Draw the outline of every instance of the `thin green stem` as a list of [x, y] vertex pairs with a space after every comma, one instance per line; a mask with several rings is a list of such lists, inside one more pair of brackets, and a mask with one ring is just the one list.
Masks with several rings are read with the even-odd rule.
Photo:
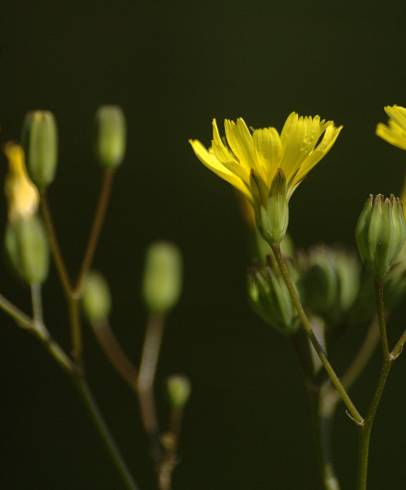
[[111, 193], [114, 171], [111, 169], [105, 169], [103, 177], [98, 201], [93, 222], [82, 262], [78, 276], [73, 290], [76, 295], [80, 295], [81, 287], [85, 276], [91, 266], [106, 213]]
[[310, 349], [310, 345], [307, 338], [305, 344], [300, 342], [300, 338], [297, 334], [291, 338], [292, 345], [302, 368], [311, 408], [312, 418], [314, 428], [315, 444], [321, 482], [324, 490], [340, 490], [339, 483], [334, 471], [331, 444], [331, 420], [323, 413], [323, 390], [314, 383], [314, 371], [311, 360]]
[[71, 292], [71, 284], [63, 256], [50, 210], [46, 191], [41, 192], [41, 212], [43, 217], [49, 240], [51, 251], [59, 277], [66, 296], [68, 297]]
[[94, 424], [104, 443], [109, 455], [121, 477], [126, 489], [129, 490], [139, 490], [128, 468], [125, 463], [115, 442], [103, 418], [95, 400], [86, 382], [83, 377], [76, 375], [73, 378], [74, 383], [77, 388], [79, 393], [87, 408], [90, 416]]
[[372, 431], [376, 416], [393, 362], [389, 347], [384, 306], [384, 294], [382, 281], [377, 281], [375, 287], [377, 311], [382, 349], [383, 359], [381, 370], [374, 395], [373, 396], [365, 419], [365, 423], [360, 431], [359, 454], [359, 466], [358, 473], [357, 490], [367, 490], [368, 472], [368, 466], [370, 446]]
[[355, 406], [328, 359], [327, 356], [316, 337], [313, 331], [312, 326], [304, 310], [295, 286], [291, 279], [290, 274], [287, 267], [278, 244], [272, 246], [273, 251], [281, 273], [290, 295], [293, 304], [301, 321], [302, 325], [306, 332], [312, 345], [325, 369], [332, 384], [336, 389], [344, 403], [351, 417], [356, 424], [361, 426], [365, 423], [363, 418]]
[[[347, 390], [351, 388], [366, 367], [375, 351], [380, 339], [378, 321], [374, 319], [369, 328], [362, 345], [349, 366], [342, 376], [341, 379], [343, 385]], [[327, 403], [325, 403], [325, 409], [330, 415], [328, 416], [333, 417], [338, 403], [340, 399], [336, 390], [331, 385], [328, 380], [323, 386]]]
[[2, 295], [0, 295], [0, 309], [2, 310], [12, 318], [13, 318], [17, 325], [24, 329], [30, 330], [34, 329], [33, 320], [24, 313]]

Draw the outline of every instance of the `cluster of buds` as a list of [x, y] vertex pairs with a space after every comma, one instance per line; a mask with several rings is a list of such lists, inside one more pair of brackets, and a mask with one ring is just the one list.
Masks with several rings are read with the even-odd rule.
[[[10, 263], [22, 280], [29, 284], [41, 284], [48, 277], [49, 251], [47, 239], [42, 220], [38, 214], [38, 207], [42, 194], [53, 181], [56, 174], [58, 158], [58, 133], [54, 115], [48, 111], [34, 111], [28, 113], [24, 120], [21, 139], [21, 144], [9, 143], [5, 145], [4, 151], [9, 162], [9, 172], [6, 179], [5, 190], [8, 202], [8, 220], [5, 236], [5, 248]], [[95, 142], [97, 159], [101, 166], [114, 169], [122, 162], [125, 150], [126, 132], [124, 115], [118, 106], [103, 106], [96, 112], [96, 135]]]
[[5, 146], [5, 153], [9, 162], [9, 172], [7, 176], [5, 189], [8, 202], [8, 221], [5, 233], [5, 248], [10, 263], [14, 270], [21, 279], [29, 284], [41, 284], [48, 276], [49, 252], [46, 234], [41, 220], [37, 213], [39, 201], [39, 192], [27, 174], [24, 159], [23, 149], [18, 144], [10, 143]]
[[[395, 307], [406, 292], [406, 261], [404, 249], [406, 237], [406, 224], [401, 201], [392, 195], [388, 198], [379, 195], [369, 197], [362, 211], [356, 227], [356, 239], [361, 258], [366, 267], [368, 274], [361, 282], [361, 271], [359, 263], [354, 255], [340, 248], [318, 246], [306, 253], [297, 254], [297, 267], [293, 268], [294, 258], [289, 262], [304, 306], [309, 313], [321, 318], [330, 326], [339, 326], [356, 316], [370, 316], [373, 309], [373, 289], [371, 284], [373, 280], [383, 281], [387, 308], [391, 309]], [[258, 315], [269, 324], [285, 333], [293, 333], [297, 327], [297, 317], [285, 285], [272, 259], [268, 264], [257, 267], [249, 272], [248, 287], [249, 299]], [[267, 253], [272, 257], [272, 252], [268, 248]]]

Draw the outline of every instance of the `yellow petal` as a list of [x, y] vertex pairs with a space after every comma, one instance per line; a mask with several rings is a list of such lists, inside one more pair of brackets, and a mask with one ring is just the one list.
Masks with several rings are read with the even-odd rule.
[[386, 106], [384, 109], [388, 116], [402, 129], [406, 131], [406, 108], [399, 106], [396, 105], [392, 106]]
[[189, 140], [189, 144], [190, 143], [198, 159], [208, 168], [221, 178], [229, 183], [244, 194], [247, 197], [252, 200], [251, 194], [242, 180], [237, 176], [228, 170], [217, 158], [212, 152], [207, 150], [198, 140]]
[[342, 126], [336, 128], [332, 122], [330, 122], [325, 129], [325, 131], [322, 139], [316, 147], [303, 162], [298, 172], [295, 176], [292, 185], [297, 187], [297, 185], [310, 171], [329, 151], [335, 142], [338, 136], [342, 129]]
[[9, 162], [9, 172], [6, 178], [5, 186], [5, 190], [8, 201], [9, 211], [9, 220], [14, 221], [21, 218], [27, 218], [35, 214], [37, 210], [39, 202], [39, 192], [27, 175], [24, 160], [24, 153], [22, 147], [13, 143], [9, 143], [5, 145], [4, 152]]
[[257, 170], [255, 160], [255, 152], [252, 135], [242, 118], [238, 118], [236, 122], [226, 119], [224, 123], [226, 136], [228, 144], [241, 165], [249, 169], [253, 168], [253, 169]]
[[288, 181], [290, 181], [292, 177], [297, 171], [304, 157], [302, 152], [306, 126], [303, 122], [303, 118], [299, 118], [298, 114], [292, 112], [288, 117], [283, 127], [281, 134], [281, 138], [283, 149], [283, 157], [281, 163], [281, 168], [283, 169]]
[[406, 132], [392, 120], [389, 120], [388, 126], [382, 123], [378, 123], [376, 130], [376, 135], [380, 137], [387, 142], [401, 149], [406, 150]]
[[270, 187], [274, 176], [280, 165], [283, 151], [280, 136], [275, 128], [270, 127], [270, 128], [259, 129], [254, 131], [253, 136], [254, 144], [256, 152], [256, 159], [260, 175], [268, 187]]
[[248, 166], [240, 164], [236, 159], [232, 153], [226, 146], [221, 139], [217, 124], [215, 119], [213, 119], [213, 132], [212, 149], [214, 154], [219, 161], [232, 173], [240, 177], [247, 185], [249, 181], [250, 170]]

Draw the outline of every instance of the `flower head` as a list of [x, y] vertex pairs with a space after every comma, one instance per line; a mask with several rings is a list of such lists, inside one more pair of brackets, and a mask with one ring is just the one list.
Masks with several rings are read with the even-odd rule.
[[391, 106], [385, 106], [384, 110], [389, 117], [388, 124], [378, 123], [376, 130], [376, 135], [380, 137], [389, 143], [401, 149], [406, 150], [406, 108], [396, 105]]
[[4, 150], [5, 154], [9, 162], [9, 172], [6, 179], [5, 190], [8, 201], [8, 205], [9, 209], [8, 214], [10, 222], [14, 222], [21, 218], [27, 218], [33, 216], [37, 210], [39, 202], [39, 194], [37, 189], [27, 175], [24, 159], [24, 153], [22, 147], [14, 143], [6, 143]]
[[220, 136], [216, 120], [213, 120], [213, 137], [211, 147], [207, 150], [199, 140], [190, 140], [193, 150], [200, 161], [216, 174], [239, 190], [250, 202], [254, 209], [257, 226], [264, 238], [270, 243], [280, 242], [286, 232], [288, 221], [288, 202], [294, 191], [309, 172], [330, 150], [343, 127], [336, 127], [332, 121], [321, 120], [319, 116], [300, 116], [296, 113], [290, 113], [280, 133], [273, 127], [254, 130], [250, 130], [242, 118], [233, 121], [226, 119], [224, 123], [225, 139]]
[[273, 127], [250, 130], [242, 117], [234, 121], [226, 119], [224, 123], [225, 133], [225, 138], [221, 138], [216, 120], [213, 120], [213, 137], [211, 146], [208, 150], [197, 140], [189, 140], [198, 159], [211, 170], [243, 193], [255, 205], [257, 191], [253, 187], [252, 175], [254, 175], [262, 197], [269, 193], [275, 177], [280, 170], [286, 180], [289, 199], [296, 188], [313, 167], [324, 157], [333, 145], [342, 127], [336, 127], [332, 121], [321, 120], [319, 116], [301, 116], [293, 112], [288, 117], [280, 133]]

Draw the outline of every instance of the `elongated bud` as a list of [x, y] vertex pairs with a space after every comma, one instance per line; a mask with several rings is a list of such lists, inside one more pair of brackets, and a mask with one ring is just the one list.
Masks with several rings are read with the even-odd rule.
[[324, 246], [318, 246], [302, 257], [301, 262], [302, 269], [301, 286], [305, 304], [311, 312], [328, 320], [328, 325], [341, 322], [344, 315], [348, 313], [358, 296], [360, 281], [360, 267], [355, 257], [341, 249], [331, 249]]
[[104, 321], [109, 317], [111, 310], [111, 297], [109, 287], [107, 282], [103, 276], [96, 271], [89, 272], [84, 281], [82, 293], [82, 304], [83, 310], [90, 323], [97, 324]]
[[188, 401], [190, 397], [191, 391], [191, 386], [190, 382], [187, 377], [180, 375], [171, 375], [167, 380], [167, 389], [169, 401], [174, 408], [183, 408]]
[[112, 105], [107, 105], [99, 108], [96, 114], [96, 155], [101, 166], [109, 168], [117, 168], [122, 162], [125, 154], [126, 142], [126, 125], [124, 113], [120, 107]]
[[56, 172], [58, 153], [58, 138], [56, 122], [53, 114], [48, 111], [34, 111], [29, 113], [25, 116], [22, 133], [22, 142], [26, 157], [28, 171], [33, 182], [37, 185], [39, 189], [43, 190], [53, 182]]
[[255, 312], [267, 323], [280, 332], [286, 335], [294, 333], [297, 329], [299, 325], [298, 317], [283, 279], [274, 267], [267, 265], [249, 271], [248, 276], [248, 295], [252, 306]]
[[287, 230], [289, 219], [288, 192], [286, 178], [283, 171], [279, 169], [274, 178], [267, 198], [264, 201], [262, 186], [258, 178], [256, 181], [259, 199], [255, 199], [256, 202], [255, 207], [257, 225], [264, 239], [271, 245], [276, 244], [281, 242], [285, 235]]
[[10, 222], [13, 222], [33, 216], [37, 211], [39, 203], [39, 194], [37, 189], [27, 175], [24, 159], [24, 153], [22, 147], [14, 143], [7, 143], [4, 148], [4, 152], [9, 162], [9, 171], [6, 177], [5, 186], [5, 192], [8, 203], [8, 218]]
[[12, 266], [18, 275], [28, 284], [40, 284], [44, 282], [48, 275], [49, 263], [49, 249], [46, 235], [43, 224], [39, 217], [35, 215], [14, 222], [10, 221], [7, 225], [5, 235], [5, 246], [7, 255]]
[[406, 239], [406, 224], [400, 199], [392, 195], [386, 199], [381, 195], [374, 196], [370, 196], [365, 205], [357, 223], [356, 230], [356, 239], [360, 255], [367, 268], [371, 270], [377, 279], [383, 279], [396, 259]]
[[143, 285], [143, 294], [146, 305], [150, 312], [160, 314], [165, 313], [175, 305], [180, 295], [182, 279], [182, 262], [180, 253], [178, 249], [175, 245], [164, 242], [159, 242], [150, 246], [147, 252], [145, 266]]

